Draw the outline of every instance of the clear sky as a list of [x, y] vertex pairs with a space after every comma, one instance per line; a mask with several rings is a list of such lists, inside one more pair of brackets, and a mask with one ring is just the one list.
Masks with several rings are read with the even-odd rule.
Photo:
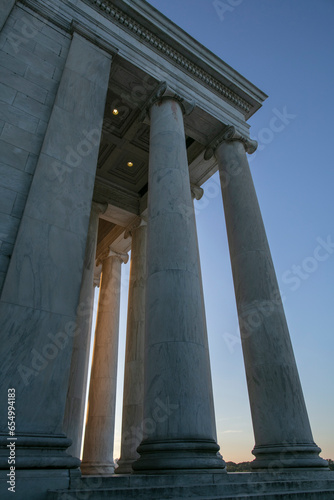
[[[333, 388], [334, 320], [333, 285], [334, 279], [334, 236], [333, 205], [334, 201], [333, 140], [334, 29], [334, 0], [224, 0], [218, 3], [211, 0], [150, 0], [151, 4], [266, 93], [269, 97], [261, 109], [249, 120], [252, 138], [259, 140], [260, 148], [249, 159], [284, 304], [315, 441], [323, 450], [322, 457], [334, 459], [334, 436], [333, 427], [334, 405]], [[218, 439], [225, 460], [242, 461], [254, 458], [250, 453], [254, 443], [238, 325], [221, 195], [217, 174], [204, 185], [205, 197], [196, 203], [198, 232], [212, 368]], [[121, 404], [124, 364], [128, 265], [123, 267], [117, 419], [114, 456], [118, 458], [121, 426]], [[279, 131], [272, 129], [272, 118], [279, 113], [286, 114]], [[317, 258], [318, 238], [333, 244]]]

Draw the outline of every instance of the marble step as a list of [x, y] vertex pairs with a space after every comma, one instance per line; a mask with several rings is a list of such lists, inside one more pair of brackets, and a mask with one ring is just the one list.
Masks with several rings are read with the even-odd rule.
[[[143, 478], [142, 484], [132, 485], [126, 485], [125, 477], [118, 480], [112, 477], [108, 478], [95, 478], [101, 481], [98, 488], [87, 488], [87, 482], [93, 479], [82, 478], [77, 484], [75, 489], [55, 492], [49, 492], [48, 500], [72, 500], [80, 498], [88, 498], [94, 500], [102, 500], [106, 499], [125, 500], [131, 499], [142, 500], [174, 500], [188, 498], [197, 498], [203, 500], [223, 499], [228, 500], [236, 499], [277, 500], [322, 500], [334, 500], [334, 477], [326, 479], [280, 480], [255, 481], [251, 475], [242, 475], [238, 477], [226, 478], [218, 483], [194, 484], [197, 478], [184, 476], [173, 476], [177, 484], [173, 483], [170, 477], [160, 478], [155, 477]], [[135, 482], [140, 482], [137, 477]]]
[[327, 483], [334, 486], [334, 471], [316, 471], [305, 471], [281, 473], [267, 473], [263, 472], [239, 473], [207, 473], [185, 474], [145, 475], [137, 475], [131, 474], [125, 475], [97, 476], [82, 476], [72, 482], [73, 487], [92, 489], [127, 488], [162, 486], [187, 486], [198, 485], [202, 486], [209, 485], [224, 485], [225, 487], [237, 484], [269, 483], [268, 484], [282, 483], [286, 484], [291, 483], [295, 483], [306, 484], [308, 481], [315, 485]]
[[293, 492], [257, 493], [246, 493], [224, 494], [203, 497], [191, 494], [179, 496], [179, 493], [165, 495], [166, 492], [160, 492], [157, 497], [149, 488], [140, 490], [140, 495], [134, 491], [133, 495], [129, 496], [122, 490], [113, 490], [95, 491], [89, 490], [65, 491], [60, 494], [55, 492], [49, 492], [47, 500], [77, 500], [83, 498], [93, 500], [104, 500], [108, 499], [113, 500], [133, 499], [148, 500], [183, 500], [186, 498], [196, 498], [202, 500], [334, 500], [334, 490], [305, 491]]
[[[220, 496], [200, 497], [200, 500], [334, 500], [334, 490], [323, 490], [315, 492], [304, 491], [287, 493], [287, 492], [278, 493], [258, 494], [242, 494], [240, 495], [226, 496], [218, 495]], [[178, 498], [173, 498], [173, 500], [184, 500], [184, 497], [180, 497]]]

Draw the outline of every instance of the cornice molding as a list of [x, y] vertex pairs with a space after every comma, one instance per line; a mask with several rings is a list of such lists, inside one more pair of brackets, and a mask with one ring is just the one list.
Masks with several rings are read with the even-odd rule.
[[17, 0], [17, 5], [22, 5], [27, 7], [32, 10], [45, 19], [51, 24], [56, 26], [64, 31], [70, 35], [72, 34], [71, 25], [71, 20], [65, 16], [59, 15], [58, 11], [59, 9], [40, 2], [40, 0]]
[[118, 54], [118, 49], [96, 33], [93, 26], [92, 27], [81, 21], [79, 22], [74, 19], [70, 20], [65, 16], [60, 15], [57, 7], [51, 7], [48, 5], [37, 0], [17, 0], [17, 3], [29, 8], [48, 21], [49, 21], [50, 25], [54, 25], [71, 35], [75, 33], [81, 36], [113, 57]]
[[118, 54], [118, 49], [96, 34], [90, 27], [86, 25], [81, 22], [80, 23], [74, 20], [71, 23], [71, 34], [75, 33], [81, 36], [113, 57]]
[[243, 144], [245, 149], [247, 153], [251, 154], [255, 152], [257, 148], [258, 144], [256, 140], [252, 140], [238, 132], [234, 126], [227, 126], [208, 146], [205, 152], [204, 157], [205, 160], [210, 160], [213, 156], [218, 146], [223, 142], [239, 141]]
[[197, 65], [184, 56], [170, 45], [163, 41], [151, 31], [146, 28], [116, 7], [108, 0], [84, 0], [102, 11], [104, 15], [120, 26], [139, 38], [141, 41], [146, 43], [152, 47], [174, 63], [181, 67], [185, 71], [199, 79], [206, 85], [215, 91], [231, 104], [235, 106], [241, 110], [243, 114], [249, 114], [252, 105], [242, 98]]

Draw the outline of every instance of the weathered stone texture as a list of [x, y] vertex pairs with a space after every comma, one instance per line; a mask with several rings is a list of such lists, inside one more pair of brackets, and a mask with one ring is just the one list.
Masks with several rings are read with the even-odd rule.
[[1, 8], [0, 25], [4, 24], [0, 37], [0, 156], [1, 160], [0, 169], [0, 255], [3, 256], [3, 248], [6, 248], [6, 259], [1, 259], [0, 278], [0, 293], [10, 257], [8, 249], [13, 247], [18, 229], [44, 137], [69, 48], [70, 36], [61, 32], [47, 21], [28, 9], [17, 5], [11, 11], [10, 2], [6, 2], [6, 9]]
[[1, 29], [5, 23], [9, 15], [11, 10], [13, 7], [15, 3], [15, 0], [0, 0], [0, 31]]
[[[17, 398], [21, 403], [17, 410], [18, 432], [52, 437], [44, 438], [37, 437], [44, 463], [54, 464], [53, 442], [58, 451], [61, 445], [65, 450], [71, 442], [61, 436], [60, 443], [52, 438], [61, 431], [65, 406], [71, 355], [72, 338], [75, 334], [76, 314], [78, 303], [97, 160], [111, 61], [110, 55], [97, 48], [92, 50], [90, 42], [74, 33], [62, 77], [69, 84], [59, 86], [46, 133], [33, 177], [27, 200], [1, 295], [0, 311], [1, 325], [0, 330], [6, 338], [1, 361], [3, 380], [10, 380], [16, 390]], [[49, 356], [50, 335], [55, 340], [53, 352], [41, 370], [34, 371], [34, 354]], [[60, 467], [77, 467], [79, 460], [62, 455]], [[24, 200], [15, 198], [11, 213], [20, 214]], [[66, 163], [69, 148], [76, 148], [75, 162]], [[23, 183], [27, 172], [12, 168]], [[84, 60], [75, 72], [72, 68], [77, 58]], [[74, 92], [81, 80], [85, 90], [78, 94]], [[98, 83], [91, 81], [90, 69], [96, 72]], [[93, 106], [95, 111], [86, 117], [86, 110]], [[29, 468], [32, 463], [28, 457], [23, 466]], [[45, 447], [52, 450], [46, 459]], [[12, 215], [4, 215], [4, 225]], [[59, 344], [56, 335], [61, 335], [63, 343]], [[37, 404], [30, 404], [34, 396]], [[49, 393], [45, 387], [53, 387]], [[85, 129], [91, 141], [86, 138]], [[71, 114], [68, 108], [71, 101]], [[9, 237], [5, 240], [13, 243]]]

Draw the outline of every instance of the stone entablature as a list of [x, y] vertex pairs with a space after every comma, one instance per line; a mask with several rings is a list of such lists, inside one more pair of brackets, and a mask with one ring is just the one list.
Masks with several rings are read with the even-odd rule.
[[141, 42], [147, 43], [160, 52], [166, 57], [170, 59], [184, 70], [200, 80], [219, 93], [225, 99], [237, 107], [247, 116], [249, 115], [252, 105], [209, 74], [173, 48], [171, 44], [163, 41], [162, 39], [127, 15], [119, 9], [114, 7], [113, 2], [97, 0], [87, 0], [92, 4], [97, 6], [101, 11], [105, 12], [108, 17], [118, 24], [123, 26], [139, 38]]
[[[133, 57], [136, 53], [135, 63], [159, 81], [168, 79], [172, 87], [178, 86], [178, 90], [182, 90], [183, 84], [195, 96], [199, 106], [220, 119], [225, 115], [225, 122], [245, 129], [243, 134], [247, 134], [248, 126], [245, 127], [245, 122], [260, 106], [267, 96], [259, 89], [166, 18], [142, 1], [117, 1], [81, 0], [74, 5], [60, 1], [23, 0], [24, 3], [48, 18], [52, 18], [56, 24], [68, 31], [82, 29], [94, 43], [133, 62]], [[238, 124], [235, 120], [239, 113]], [[112, 30], [110, 24], [114, 24]], [[157, 60], [157, 54], [161, 60]]]

